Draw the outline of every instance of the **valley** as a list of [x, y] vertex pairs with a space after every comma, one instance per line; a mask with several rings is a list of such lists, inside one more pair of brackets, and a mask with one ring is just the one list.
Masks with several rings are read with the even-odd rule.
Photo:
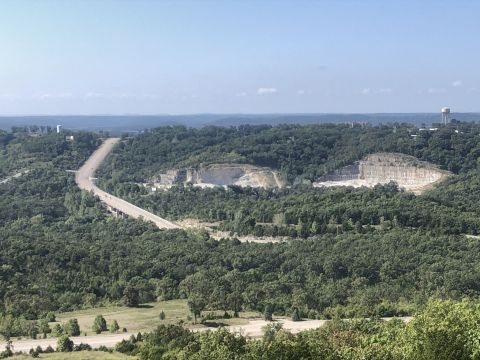
[[[445, 307], [449, 313], [458, 312], [457, 317], [476, 315], [470, 304], [459, 302], [459, 296], [472, 299], [477, 295], [480, 218], [477, 152], [478, 124], [461, 123], [423, 134], [413, 140], [410, 134], [416, 130], [409, 127], [373, 127], [332, 125], [191, 129], [179, 127], [158, 128], [138, 135], [103, 139], [92, 133], [75, 133], [75, 141], [66, 141], [62, 134], [50, 133], [33, 136], [21, 131], [6, 135], [0, 158], [11, 169], [29, 168], [29, 172], [0, 184], [2, 246], [0, 335], [14, 340], [16, 348], [52, 344], [66, 336], [78, 343], [86, 341], [93, 347], [109, 346], [131, 355], [158, 346], [152, 339], [173, 336], [202, 344], [232, 335], [247, 346], [264, 346], [287, 335], [296, 343], [309, 336], [331, 345], [332, 333], [348, 333], [359, 324], [383, 334], [389, 327], [406, 340], [400, 343], [416, 343], [410, 336], [423, 316], [437, 320], [428, 310]], [[91, 326], [101, 314], [108, 326], [118, 321], [119, 329], [97, 335]], [[368, 319], [413, 317], [413, 325]], [[318, 181], [345, 181], [349, 186], [315, 186]], [[366, 181], [368, 186], [350, 187], [352, 181]], [[149, 334], [137, 343], [130, 335]], [[270, 316], [283, 324], [283, 329], [269, 321]], [[445, 300], [433, 300], [440, 290]], [[369, 338], [362, 330], [359, 336]]]

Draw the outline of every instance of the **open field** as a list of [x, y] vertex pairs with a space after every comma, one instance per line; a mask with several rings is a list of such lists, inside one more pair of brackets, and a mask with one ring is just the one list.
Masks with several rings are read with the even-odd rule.
[[[231, 331], [240, 333], [247, 337], [257, 338], [262, 336], [264, 327], [270, 323], [261, 318], [261, 314], [253, 312], [241, 312], [239, 318], [224, 319], [219, 317], [224, 313], [220, 311], [214, 312], [218, 319], [208, 321], [209, 326], [201, 324], [193, 325], [186, 300], [172, 300], [146, 304], [138, 308], [116, 307], [109, 307], [89, 309], [66, 313], [57, 314], [57, 321], [63, 323], [75, 317], [78, 321], [83, 335], [70, 338], [75, 344], [86, 343], [95, 348], [102, 346], [112, 348], [123, 339], [128, 339], [131, 335], [141, 332], [148, 332], [162, 324], [174, 324], [183, 323], [189, 329], [193, 331], [205, 331], [218, 329], [220, 325], [224, 326]], [[328, 320], [305, 320], [296, 322], [284, 317], [274, 317], [274, 320], [282, 324], [283, 328], [293, 333], [297, 333], [304, 330], [313, 329], [323, 326]], [[102, 314], [107, 319], [107, 324], [115, 319], [119, 324], [121, 328], [125, 327], [128, 331], [114, 334], [107, 332], [97, 335], [91, 329], [95, 316]], [[39, 346], [43, 348], [50, 346], [56, 348], [57, 339], [53, 337], [45, 339], [23, 339], [13, 341], [14, 351], [20, 351], [27, 352], [32, 348]], [[166, 316], [164, 320], [160, 320], [159, 315], [162, 309]], [[103, 357], [79, 357], [83, 359], [104, 359]], [[406, 322], [411, 318], [401, 318]], [[5, 343], [0, 343], [0, 348], [4, 347]], [[104, 357], [108, 359], [116, 359], [116, 357]], [[203, 312], [204, 317], [210, 312]], [[100, 355], [88, 352], [94, 356]], [[66, 357], [70, 359], [75, 357]]]
[[[111, 353], [104, 352], [98, 351], [80, 351], [82, 352], [60, 353], [40, 354], [38, 359], [53, 360], [116, 360], [120, 360], [124, 359], [135, 360], [137, 357], [128, 356], [117, 352]], [[32, 359], [31, 355], [17, 355], [8, 359], [17, 360], [23, 360]]]
[[[114, 320], [118, 322], [120, 329], [126, 328], [129, 333], [133, 333], [149, 331], [161, 324], [175, 324], [182, 320], [186, 322], [189, 315], [189, 311], [186, 300], [172, 300], [145, 304], [137, 308], [133, 308], [122, 306], [113, 306], [89, 309], [57, 314], [57, 321], [63, 323], [70, 319], [75, 318], [78, 320], [82, 334], [92, 335], [96, 334], [92, 330], [92, 325], [96, 316], [100, 314], [104, 316], [107, 321], [107, 325]], [[162, 309], [166, 316], [165, 320], [160, 320], [159, 315]]]
[[[190, 318], [191, 314], [188, 308], [187, 301], [183, 299], [177, 300], [163, 301], [145, 304], [137, 308], [133, 308], [122, 306], [114, 306], [82, 310], [71, 312], [57, 314], [57, 322], [63, 323], [70, 319], [75, 318], [78, 320], [82, 334], [95, 335], [91, 328], [95, 317], [100, 314], [103, 315], [107, 322], [107, 326], [112, 320], [116, 320], [121, 328], [126, 328], [129, 333], [135, 333], [149, 331], [162, 324], [176, 324], [183, 321], [187, 327], [196, 328], [203, 327], [200, 325], [193, 325]], [[247, 318], [257, 317], [260, 314], [252, 312], [241, 312], [239, 318], [225, 319], [221, 319], [221, 322], [226, 325], [241, 325], [249, 323]], [[166, 316], [164, 320], [160, 320], [159, 315], [162, 310]], [[206, 315], [208, 311], [202, 314]], [[224, 312], [218, 312], [219, 315]], [[55, 323], [50, 324], [52, 327]]]

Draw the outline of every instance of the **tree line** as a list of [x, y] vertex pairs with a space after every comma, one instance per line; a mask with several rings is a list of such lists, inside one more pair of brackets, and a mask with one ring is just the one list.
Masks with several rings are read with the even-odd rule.
[[[76, 188], [72, 174], [65, 171], [79, 166], [97, 146], [99, 139], [94, 133], [76, 137], [77, 144], [64, 144], [64, 139], [54, 134], [45, 134], [43, 139], [23, 134], [9, 133], [9, 140], [2, 146], [1, 159], [10, 161], [11, 170], [30, 164], [30, 173], [0, 185], [0, 313], [17, 321], [39, 321], [52, 311], [67, 311], [110, 304], [124, 304], [132, 306], [161, 299], [186, 298], [196, 317], [209, 310], [224, 310], [233, 316], [241, 310], [251, 310], [264, 313], [267, 309], [276, 315], [298, 315], [303, 318], [350, 318], [356, 316], [388, 316], [412, 314], [425, 305], [430, 298], [450, 299], [477, 298], [480, 292], [479, 243], [456, 233], [475, 231], [479, 189], [475, 169], [459, 171], [459, 176], [442, 184], [442, 192], [433, 192], [417, 198], [390, 185], [369, 189], [314, 189], [300, 186], [278, 191], [233, 188], [204, 190], [178, 188], [166, 193], [169, 205], [178, 210], [188, 205], [200, 214], [200, 205], [194, 199], [205, 199], [203, 212], [209, 200], [215, 212], [204, 216], [226, 217], [225, 229], [231, 221], [233, 232], [248, 232], [271, 221], [277, 228], [294, 229], [300, 238], [277, 244], [242, 243], [234, 238], [216, 241], [203, 231], [159, 230], [154, 225], [137, 220], [119, 220], [108, 216], [97, 198]], [[309, 231], [303, 240], [303, 228]], [[424, 223], [407, 223], [416, 219]], [[460, 163], [461, 169], [471, 165]]]
[[[303, 237], [332, 233], [370, 231], [370, 227], [395, 227], [428, 229], [438, 233], [460, 234], [465, 233], [475, 235], [480, 231], [479, 212], [480, 189], [478, 185], [480, 146], [480, 124], [458, 122], [434, 131], [422, 131], [410, 125], [368, 126], [326, 125], [241, 126], [237, 128], [208, 127], [200, 129], [191, 129], [184, 127], [164, 127], [151, 130], [136, 137], [127, 139], [115, 149], [100, 171], [101, 185], [104, 189], [162, 216], [174, 220], [192, 218], [210, 222], [219, 222], [218, 228], [239, 235]], [[338, 188], [334, 189], [317, 189], [305, 184], [324, 174], [359, 159], [365, 155], [376, 151], [401, 152], [431, 162], [457, 175], [420, 197], [404, 192], [393, 183], [371, 189]], [[162, 170], [200, 164], [232, 161], [267, 166], [281, 170], [294, 186], [284, 189], [254, 189], [237, 187], [202, 189], [181, 185], [151, 194], [141, 184]]]
[[241, 334], [236, 334], [222, 329], [214, 331], [193, 333], [179, 326], [173, 325], [167, 326], [163, 325], [139, 339], [124, 340], [116, 346], [115, 350], [128, 354], [136, 355], [140, 360], [171, 359], [208, 360], [213, 358], [221, 360], [237, 359], [242, 360], [294, 360], [299, 359], [358, 360], [362, 359], [379, 360], [389, 359], [396, 360], [427, 360], [434, 359], [457, 360], [477, 359], [480, 353], [479, 335], [480, 308], [477, 302], [432, 301], [418, 315], [406, 324], [398, 319], [384, 321], [379, 319], [361, 320], [333, 321], [315, 330], [303, 331], [298, 334], [292, 334], [277, 323], [267, 324], [262, 339], [251, 339]]

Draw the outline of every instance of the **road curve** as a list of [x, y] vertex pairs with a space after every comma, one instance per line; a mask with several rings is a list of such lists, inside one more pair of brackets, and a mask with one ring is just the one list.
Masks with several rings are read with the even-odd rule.
[[147, 221], [151, 221], [160, 228], [167, 229], [173, 229], [181, 227], [173, 223], [126, 201], [108, 193], [100, 189], [95, 185], [93, 177], [96, 171], [108, 154], [120, 140], [119, 138], [108, 138], [103, 143], [90, 157], [76, 173], [75, 180], [78, 186], [82, 189], [88, 191], [92, 191], [95, 195], [99, 197], [102, 202], [111, 207], [118, 210], [132, 218], [142, 218]]

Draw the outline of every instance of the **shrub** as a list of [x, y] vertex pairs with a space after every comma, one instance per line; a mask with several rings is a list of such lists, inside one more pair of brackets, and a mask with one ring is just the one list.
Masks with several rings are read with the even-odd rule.
[[61, 325], [59, 324], [55, 324], [52, 330], [52, 335], [55, 337], [61, 337], [59, 336], [63, 335], [63, 329]]
[[127, 354], [131, 354], [135, 349], [135, 344], [130, 340], [123, 340], [115, 345], [115, 350], [121, 353]]
[[299, 312], [297, 308], [294, 308], [292, 315], [292, 321], [300, 321], [301, 319], [301, 317]]
[[272, 309], [270, 305], [266, 305], [265, 307], [264, 314], [264, 319], [267, 321], [272, 321], [273, 319], [273, 313]]
[[49, 312], [45, 314], [44, 319], [48, 321], [49, 322], [54, 322], [56, 321], [56, 317], [54, 312]]
[[118, 331], [119, 330], [119, 326], [117, 321], [115, 320], [114, 319], [110, 326], [110, 332], [114, 333]]
[[63, 328], [65, 333], [66, 334], [72, 336], [79, 336], [80, 334], [80, 328], [77, 319], [69, 319], [65, 324]]
[[98, 351], [107, 352], [111, 352], [111, 350], [105, 346], [103, 345], [99, 346], [97, 349]]
[[102, 332], [107, 330], [107, 324], [105, 318], [101, 315], [97, 315], [94, 320], [93, 327], [92, 325], [92, 329], [96, 334], [100, 334]]
[[62, 335], [62, 336], [58, 338], [57, 343], [57, 351], [62, 352], [69, 352], [73, 351], [74, 345], [73, 341], [66, 335]]
[[268, 324], [262, 328], [263, 332], [264, 332], [263, 339], [264, 341], [268, 342], [272, 341], [277, 333], [283, 328], [282, 324], [277, 322], [273, 322], [273, 323]]
[[91, 351], [92, 349], [92, 347], [88, 344], [81, 343], [79, 344], [74, 346], [73, 351]]

